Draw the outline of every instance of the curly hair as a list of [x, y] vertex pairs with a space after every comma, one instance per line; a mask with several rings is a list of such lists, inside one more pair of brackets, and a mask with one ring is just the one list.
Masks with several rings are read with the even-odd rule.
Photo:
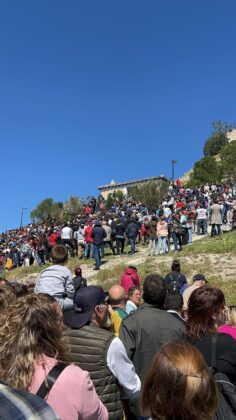
[[1, 325], [0, 334], [0, 378], [8, 384], [19, 389], [28, 389], [31, 383], [34, 373], [34, 364], [44, 355], [63, 361], [67, 361], [67, 354], [65, 344], [62, 339], [63, 329], [62, 314], [59, 309], [57, 301], [51, 296], [44, 294], [39, 294], [35, 295], [28, 295], [17, 299], [8, 306], [8, 310], [0, 315], [0, 321]]

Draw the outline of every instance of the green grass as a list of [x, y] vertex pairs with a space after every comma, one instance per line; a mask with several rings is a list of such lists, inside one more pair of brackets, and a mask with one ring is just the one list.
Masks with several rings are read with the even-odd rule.
[[215, 254], [228, 253], [232, 253], [236, 254], [236, 231], [232, 231], [234, 232], [224, 233], [219, 236], [213, 237], [215, 238], [206, 237], [203, 239], [195, 242], [190, 246], [184, 248], [180, 255], [186, 255], [207, 254]]

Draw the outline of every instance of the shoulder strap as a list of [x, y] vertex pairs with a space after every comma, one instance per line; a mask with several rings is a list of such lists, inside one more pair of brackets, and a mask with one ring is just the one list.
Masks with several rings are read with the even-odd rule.
[[38, 396], [42, 398], [43, 400], [48, 395], [50, 391], [57, 379], [63, 371], [68, 365], [69, 364], [59, 362], [50, 370], [47, 376], [41, 385], [36, 394], [36, 396]]
[[215, 367], [216, 369], [216, 350], [217, 338], [217, 334], [214, 334], [212, 338], [211, 353], [211, 367]]

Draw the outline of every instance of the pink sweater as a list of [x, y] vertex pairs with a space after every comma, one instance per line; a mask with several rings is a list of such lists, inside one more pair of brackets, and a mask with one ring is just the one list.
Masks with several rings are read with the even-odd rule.
[[162, 221], [157, 223], [157, 236], [160, 237], [167, 237], [168, 235], [168, 224], [166, 222]]
[[236, 327], [235, 327], [228, 325], [222, 325], [222, 326], [218, 328], [218, 331], [222, 333], [225, 333], [231, 335], [235, 340], [236, 338]]
[[[70, 365], [64, 369], [53, 386], [47, 398], [48, 403], [59, 415], [62, 420], [108, 420], [108, 413], [106, 408], [102, 403], [96, 393], [88, 372], [81, 369], [74, 365]], [[55, 365], [58, 360], [42, 355], [42, 359], [35, 364], [35, 373], [31, 384], [28, 390], [33, 394], [36, 394], [40, 386], [49, 372]], [[45, 365], [44, 369], [42, 365], [42, 360]]]

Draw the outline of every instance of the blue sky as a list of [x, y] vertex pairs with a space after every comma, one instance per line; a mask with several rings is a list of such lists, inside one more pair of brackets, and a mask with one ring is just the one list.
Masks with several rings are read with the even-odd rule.
[[118, 0], [39, 0], [2, 0], [0, 4], [0, 125], [2, 182], [1, 187], [0, 230], [16, 227], [20, 222], [21, 206], [27, 207], [24, 222], [29, 221], [30, 211], [47, 196], [64, 202], [72, 193], [82, 197], [98, 193], [97, 186], [108, 183], [113, 179], [120, 181], [163, 174], [171, 176], [171, 159], [177, 159], [176, 175], [181, 175], [201, 157], [203, 144], [211, 133], [213, 121], [220, 119], [235, 123], [236, 97], [235, 79], [236, 69], [235, 41], [236, 37], [236, 0]]

